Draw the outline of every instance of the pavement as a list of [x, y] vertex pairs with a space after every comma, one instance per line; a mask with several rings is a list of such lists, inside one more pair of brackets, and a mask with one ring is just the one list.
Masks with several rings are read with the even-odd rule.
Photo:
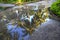
[[16, 5], [12, 4], [4, 4], [0, 3], [0, 7], [14, 7]]
[[[55, 1], [49, 0], [51, 1], [41, 1], [33, 3], [26, 4], [24, 5], [32, 6], [36, 6], [37, 4], [37, 6], [41, 4], [46, 6], [50, 7], [50, 5]], [[14, 4], [6, 4], [0, 3], [0, 7], [14, 7], [16, 5]]]

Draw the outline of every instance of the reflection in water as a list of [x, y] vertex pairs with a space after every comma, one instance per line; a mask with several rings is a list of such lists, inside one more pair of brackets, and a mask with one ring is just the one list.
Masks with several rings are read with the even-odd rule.
[[[45, 22], [45, 20], [48, 16], [48, 10], [40, 7], [39, 5], [39, 7], [37, 6], [35, 10], [35, 6], [27, 6], [23, 7], [23, 5], [21, 8], [19, 7], [6, 10], [0, 13], [2, 13], [2, 18], [0, 19], [6, 22], [5, 25], [6, 25], [8, 30], [6, 31], [8, 31], [11, 38], [9, 39], [14, 40], [28, 40], [29, 36], [35, 31], [36, 31], [36, 30], [41, 23]], [[42, 6], [42, 5], [41, 4], [41, 6]], [[38, 8], [37, 9], [37, 7], [38, 7]], [[42, 9], [43, 9], [43, 10], [42, 11]], [[5, 19], [6, 19], [6, 20], [5, 21]], [[4, 35], [5, 35], [5, 34], [4, 33]]]
[[[28, 34], [24, 37], [22, 36], [26, 34], [22, 31], [25, 31], [25, 29], [20, 27], [17, 27], [17, 23], [16, 25], [12, 25], [12, 23], [8, 23], [7, 27], [8, 29], [8, 30], [12, 36], [12, 40], [14, 40], [14, 37], [14, 34], [17, 33], [17, 39], [15, 39], [16, 40], [20, 40], [25, 39], [23, 40], [28, 40], [29, 34]], [[24, 17], [20, 19], [23, 20], [26, 19], [24, 20], [29, 19], [31, 23], [31, 19], [33, 18], [33, 14], [31, 17], [30, 15], [30, 19], [28, 18], [24, 18]]]
[[[12, 40], [14, 40], [14, 37], [15, 35], [13, 34], [17, 33], [17, 36], [15, 36], [19, 39], [18, 40], [22, 40], [24, 38], [24, 40], [27, 40], [29, 36], [29, 34], [24, 37], [23, 37], [24, 33], [23, 34], [22, 30], [26, 30], [20, 27], [17, 27], [17, 25], [14, 25], [14, 26], [10, 24], [8, 24], [7, 27], [9, 32], [10, 31], [11, 36], [12, 34]], [[15, 39], [16, 40], [18, 39]]]

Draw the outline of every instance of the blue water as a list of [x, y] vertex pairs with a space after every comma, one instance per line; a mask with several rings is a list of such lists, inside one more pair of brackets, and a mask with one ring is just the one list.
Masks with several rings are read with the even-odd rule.
[[23, 34], [22, 30], [26, 30], [20, 27], [17, 27], [17, 25], [14, 25], [14, 26], [10, 24], [7, 25], [8, 31], [10, 31], [10, 32], [12, 36], [12, 40], [13, 40], [14, 34], [15, 33], [19, 34], [18, 35], [18, 40], [22, 40], [22, 37], [24, 40], [28, 40], [29, 36], [29, 34], [24, 37], [23, 37], [24, 33]]
[[[12, 40], [13, 40], [14, 36], [14, 33], [17, 33], [18, 37], [18, 40], [22, 40], [23, 37], [24, 40], [28, 40], [29, 36], [29, 34], [27, 34], [24, 38], [23, 35], [26, 34], [21, 31], [26, 29], [16, 26], [18, 25], [17, 24], [13, 25], [12, 25], [11, 21], [9, 24], [8, 22], [7, 28], [10, 33], [12, 36]], [[31, 23], [31, 21], [34, 16], [35, 15], [31, 15], [30, 18], [26, 18], [22, 17], [25, 19], [29, 20]]]

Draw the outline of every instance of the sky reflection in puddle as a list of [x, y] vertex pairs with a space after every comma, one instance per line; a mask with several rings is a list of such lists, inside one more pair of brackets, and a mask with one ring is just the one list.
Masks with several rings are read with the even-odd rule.
[[8, 31], [9, 29], [12, 36], [12, 40], [14, 36], [14, 33], [17, 32], [18, 36], [18, 40], [22, 40], [22, 37], [24, 40], [28, 40], [29, 34], [24, 37], [23, 37], [24, 33], [23, 34], [22, 30], [26, 30], [20, 27], [17, 27], [17, 25], [14, 25], [14, 26], [10, 24], [7, 25]]

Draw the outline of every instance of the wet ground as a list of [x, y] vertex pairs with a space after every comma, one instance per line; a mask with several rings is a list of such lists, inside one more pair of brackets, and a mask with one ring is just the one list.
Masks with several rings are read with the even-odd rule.
[[38, 31], [36, 31], [30, 36], [29, 40], [60, 40], [60, 21], [55, 21], [57, 20], [48, 19], [50, 20], [46, 22], [41, 25], [38, 29]]
[[[40, 29], [37, 29], [37, 32], [36, 33], [34, 32], [32, 35], [34, 35], [32, 36], [28, 34], [28, 35], [25, 36], [25, 37], [22, 36], [25, 34], [22, 32], [22, 30], [25, 30], [24, 28], [21, 28], [21, 27], [17, 27], [17, 25], [13, 25], [10, 23], [7, 25], [8, 31], [10, 31], [11, 36], [12, 35], [12, 40], [14, 40], [14, 33], [17, 33], [18, 36], [17, 37], [18, 37], [18, 40], [22, 40], [23, 38], [24, 40], [28, 40], [29, 37], [32, 38], [30, 40], [39, 40], [40, 37], [39, 35], [40, 35], [39, 33], [42, 33], [40, 32], [42, 28], [42, 27], [41, 28], [39, 27]], [[46, 3], [48, 2], [42, 1], [42, 2], [36, 2], [37, 3], [25, 4], [29, 6], [36, 6], [36, 8], [32, 8], [36, 10], [38, 9], [38, 7], [40, 5], [40, 3], [42, 3], [43, 5], [47, 5], [48, 3], [51, 3], [51, 2]], [[16, 5], [12, 5], [11, 4], [9, 5], [9, 4], [4, 5], [4, 4], [0, 4], [0, 6], [3, 6], [6, 7], [7, 6], [7, 7], [11, 7]], [[52, 23], [50, 22], [47, 23], [46, 26], [48, 23], [54, 24], [55, 21], [54, 21]], [[18, 8], [19, 6], [13, 7], [13, 8]], [[46, 28], [46, 30], [49, 30]], [[45, 26], [45, 24], [43, 26]], [[44, 30], [43, 33], [44, 33]], [[41, 40], [43, 40], [41, 39]], [[38, 4], [39, 4], [39, 5]], [[49, 7], [49, 6], [48, 7]], [[31, 21], [31, 20], [30, 21]], [[48, 20], [47, 21], [48, 21]], [[57, 24], [57, 23], [56, 24]], [[44, 36], [44, 35], [43, 35]], [[46, 35], [45, 35], [46, 36]], [[35, 37], [34, 37], [35, 36]]]

